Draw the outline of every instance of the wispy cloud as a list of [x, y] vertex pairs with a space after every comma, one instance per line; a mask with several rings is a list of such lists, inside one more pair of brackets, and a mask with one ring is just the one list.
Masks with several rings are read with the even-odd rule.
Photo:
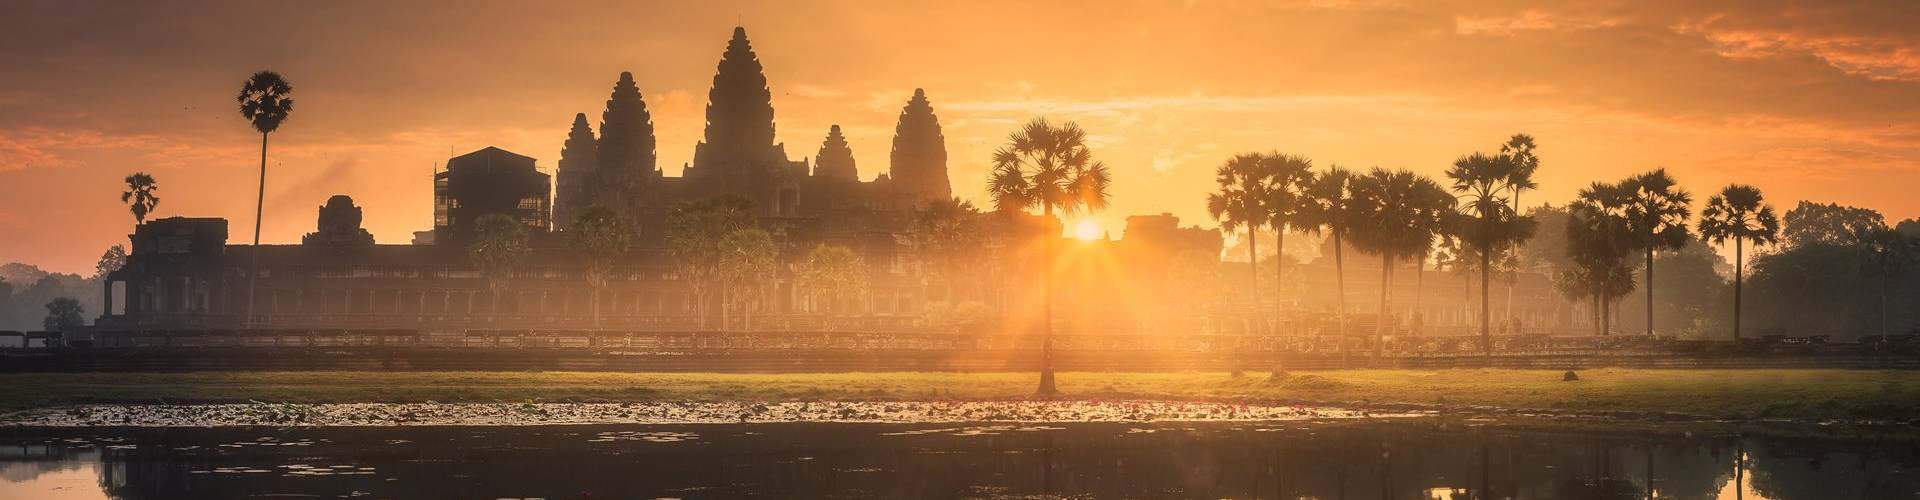
[[1818, 58], [1846, 74], [1882, 81], [1920, 81], [1920, 49], [1914, 41], [1881, 36], [1822, 34], [1785, 29], [1740, 28], [1723, 26], [1724, 16], [1715, 15], [1703, 19], [1678, 23], [1671, 28], [1678, 33], [1703, 37], [1712, 43], [1717, 54], [1731, 59], [1765, 59], [1805, 55]]

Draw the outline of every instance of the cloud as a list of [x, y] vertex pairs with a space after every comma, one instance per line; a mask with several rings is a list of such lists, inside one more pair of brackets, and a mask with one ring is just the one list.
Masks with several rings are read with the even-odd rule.
[[1508, 37], [1530, 31], [1548, 31], [1558, 29], [1569, 29], [1580, 30], [1613, 27], [1623, 24], [1623, 19], [1615, 17], [1594, 17], [1552, 13], [1537, 9], [1527, 9], [1516, 15], [1497, 16], [1454, 15], [1455, 34], [1467, 36], [1479, 35]]
[[1702, 37], [1712, 43], [1716, 54], [1732, 59], [1757, 60], [1796, 56], [1813, 56], [1845, 74], [1879, 81], [1920, 82], [1920, 49], [1915, 41], [1891, 36], [1860, 34], [1830, 34], [1791, 28], [1731, 27], [1723, 15], [1714, 15], [1699, 20], [1685, 21], [1674, 25], [1671, 29], [1677, 33]]

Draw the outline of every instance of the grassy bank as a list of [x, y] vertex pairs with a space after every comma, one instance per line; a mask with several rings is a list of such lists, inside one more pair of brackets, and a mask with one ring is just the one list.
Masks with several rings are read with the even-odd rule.
[[[1920, 417], [1920, 372], [1852, 370], [1670, 370], [1601, 369], [1580, 372], [1580, 381], [1561, 382], [1561, 372], [1542, 370], [1373, 370], [1296, 372], [1276, 381], [1257, 371], [1237, 380], [1223, 373], [1061, 373], [1060, 389], [1074, 397], [1316, 402], [1334, 404], [1434, 404], [1595, 412], [1669, 412], [1728, 418], [1888, 418], [1905, 420]], [[727, 400], [781, 401], [804, 400], [970, 400], [1020, 398], [1031, 394], [1037, 378], [1031, 373], [694, 374], [549, 372], [257, 372], [154, 374], [0, 374], [0, 410], [92, 403], [208, 403], [257, 401], [307, 403], [374, 402], [453, 402]]]

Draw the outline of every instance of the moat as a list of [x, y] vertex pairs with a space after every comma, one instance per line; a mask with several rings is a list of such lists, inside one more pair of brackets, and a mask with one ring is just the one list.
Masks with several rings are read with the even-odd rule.
[[609, 498], [866, 497], [889, 498], [1659, 498], [1910, 498], [1920, 493], [1920, 449], [1910, 440], [1769, 437], [1717, 431], [1649, 434], [1602, 426], [1574, 431], [1549, 431], [1422, 419], [1321, 419], [1285, 422], [1033, 423], [799, 423], [418, 427], [17, 428], [0, 431], [0, 498]]

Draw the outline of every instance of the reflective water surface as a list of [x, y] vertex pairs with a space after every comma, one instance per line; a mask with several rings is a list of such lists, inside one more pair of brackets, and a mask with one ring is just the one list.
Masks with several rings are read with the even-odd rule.
[[1174, 424], [927, 425], [818, 423], [634, 426], [137, 429], [115, 430], [0, 430], [0, 499], [299, 497], [303, 498], [730, 498], [740, 497], [1017, 498], [1588, 498], [1871, 499], [1920, 497], [1920, 451], [1911, 439], [1850, 440], [1756, 437], [1710, 432], [1681, 435], [1616, 432], [1553, 432], [1406, 422], [1335, 422]]

